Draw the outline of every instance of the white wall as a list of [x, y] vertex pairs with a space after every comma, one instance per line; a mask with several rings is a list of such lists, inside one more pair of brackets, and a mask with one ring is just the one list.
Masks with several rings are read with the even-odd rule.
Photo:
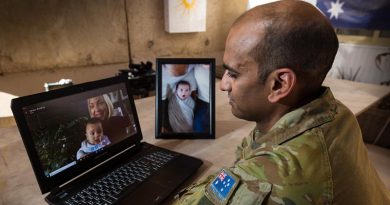
[[339, 49], [334, 62], [331, 70], [329, 71], [328, 76], [336, 78], [349, 80], [368, 83], [379, 84], [390, 84], [390, 47], [383, 46], [363, 45], [343, 43], [340, 43]]

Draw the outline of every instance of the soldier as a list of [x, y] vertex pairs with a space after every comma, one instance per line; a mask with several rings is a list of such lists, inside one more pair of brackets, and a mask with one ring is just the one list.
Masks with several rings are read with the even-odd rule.
[[220, 88], [228, 93], [232, 113], [239, 118], [256, 122], [256, 126], [237, 149], [237, 160], [232, 167], [224, 169], [192, 185], [178, 193], [176, 203], [181, 204], [359, 204], [390, 204], [390, 194], [383, 184], [369, 161], [358, 123], [351, 111], [334, 98], [330, 89], [321, 85], [332, 64], [338, 48], [337, 36], [328, 20], [312, 5], [301, 1], [281, 1], [256, 7], [243, 14], [233, 24], [227, 38], [223, 60], [225, 69]]

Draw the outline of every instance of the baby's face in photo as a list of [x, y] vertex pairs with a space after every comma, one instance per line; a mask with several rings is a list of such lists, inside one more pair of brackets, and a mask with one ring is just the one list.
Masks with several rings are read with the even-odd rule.
[[97, 123], [93, 124], [87, 124], [86, 127], [86, 136], [89, 143], [95, 145], [95, 144], [99, 144], [101, 142], [103, 134], [103, 131], [101, 123]]
[[189, 85], [185, 84], [179, 84], [177, 88], [177, 96], [182, 100], [183, 100], [187, 99], [190, 95], [191, 94]]

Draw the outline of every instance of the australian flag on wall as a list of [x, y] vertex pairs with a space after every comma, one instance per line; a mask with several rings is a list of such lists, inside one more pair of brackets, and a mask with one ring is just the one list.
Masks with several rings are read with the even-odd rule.
[[385, 30], [390, 30], [390, 0], [317, 0], [316, 2], [308, 1], [315, 4], [321, 10], [323, 14], [327, 16], [330, 20], [334, 27], [339, 28], [357, 28], [362, 29]]

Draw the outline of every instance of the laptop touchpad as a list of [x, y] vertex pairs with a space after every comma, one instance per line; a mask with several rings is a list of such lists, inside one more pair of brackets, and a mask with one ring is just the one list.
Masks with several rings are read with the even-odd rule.
[[160, 185], [151, 181], [147, 181], [143, 183], [138, 187], [130, 194], [126, 196], [121, 200], [120, 200], [119, 204], [158, 204], [162, 202], [169, 194], [171, 192], [167, 188]]

